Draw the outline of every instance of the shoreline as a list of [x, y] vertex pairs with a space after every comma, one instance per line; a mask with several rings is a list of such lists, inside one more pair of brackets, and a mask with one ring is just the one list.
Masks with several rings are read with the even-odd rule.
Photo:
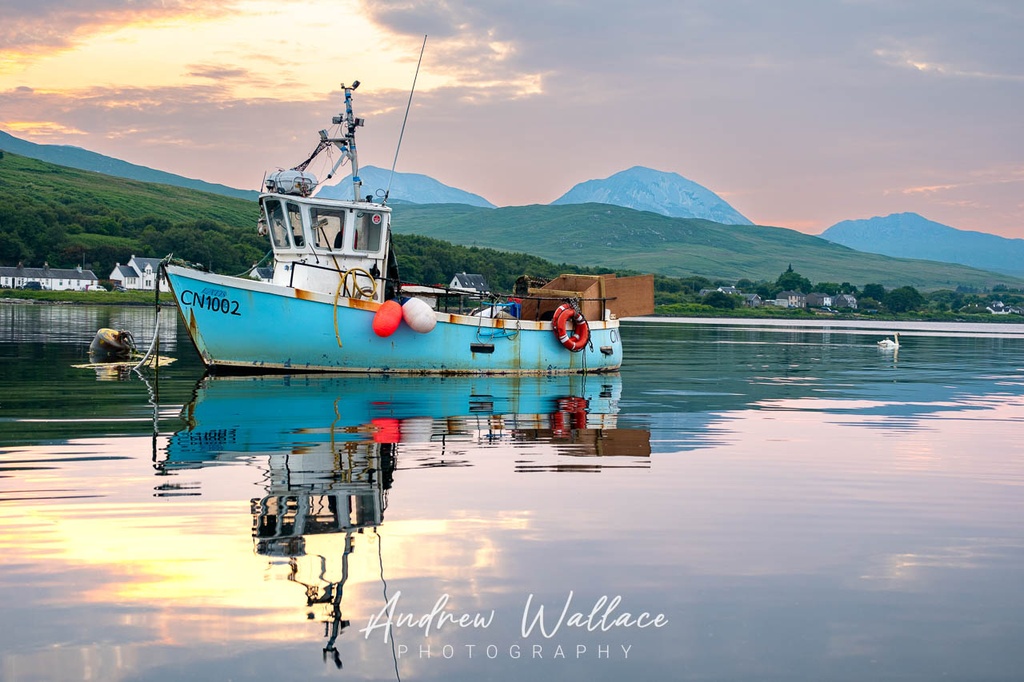
[[[682, 320], [710, 324], [741, 321], [762, 323], [768, 326], [790, 326], [803, 323], [813, 326], [861, 325], [871, 327], [877, 324], [898, 324], [931, 323], [996, 325], [1024, 325], [1024, 316], [1011, 314], [1003, 315], [988, 313], [969, 314], [955, 313], [929, 314], [909, 313], [903, 314], [881, 313], [830, 313], [801, 309], [797, 310], [731, 309], [720, 314], [708, 310], [694, 311], [690, 314], [671, 311], [659, 312], [657, 306], [654, 314], [642, 317], [622, 318], [625, 320], [647, 322]], [[154, 306], [153, 291], [113, 292], [20, 292], [15, 295], [0, 295], [0, 304], [15, 305], [126, 306]], [[177, 308], [169, 293], [165, 292], [161, 294], [160, 307]]]
[[[44, 297], [22, 297], [0, 296], [0, 304], [9, 305], [39, 305], [62, 306], [110, 306], [151, 307], [155, 305], [151, 295], [146, 296], [149, 300], [140, 300], [136, 294], [126, 298], [118, 298], [118, 300], [111, 300], [105, 297], [121, 296], [121, 294], [107, 293], [109, 294], [91, 294], [87, 300], [76, 300], [63, 298], [55, 299]], [[172, 299], [162, 297], [160, 301], [160, 307], [177, 307]]]
[[862, 319], [852, 319], [836, 320], [817, 318], [798, 319], [667, 317], [623, 318], [623, 322], [646, 325], [693, 325], [755, 328], [761, 330], [783, 332], [811, 332], [864, 335], [890, 334], [897, 332], [904, 336], [974, 336], [1018, 338], [1024, 336], [1024, 319], [1013, 324], [978, 321], [880, 320]]

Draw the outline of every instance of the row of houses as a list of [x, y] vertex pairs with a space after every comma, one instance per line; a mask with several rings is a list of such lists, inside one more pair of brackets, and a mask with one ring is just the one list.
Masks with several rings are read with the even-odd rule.
[[[22, 262], [15, 266], [0, 266], [0, 288], [36, 288], [55, 291], [85, 291], [101, 289], [98, 278], [93, 271], [79, 266], [73, 269], [51, 268], [47, 262], [41, 267], [26, 267]], [[138, 257], [133, 255], [128, 263], [123, 265], [118, 262], [108, 278], [115, 286], [128, 290], [154, 290], [160, 259]], [[166, 280], [161, 279], [161, 290], [167, 290]]]
[[[85, 291], [101, 288], [97, 277], [92, 271], [78, 267], [74, 269], [51, 268], [46, 262], [42, 268], [26, 267], [21, 262], [16, 266], [0, 266], [0, 288], [23, 288], [31, 282], [38, 283], [38, 288], [56, 291], [62, 290]], [[126, 264], [117, 263], [108, 278], [115, 286], [127, 290], [153, 290], [156, 285], [160, 259], [133, 256]], [[482, 275], [463, 273], [455, 274], [448, 287], [487, 293], [491, 289]], [[263, 281], [273, 281], [273, 267], [254, 267], [248, 272], [251, 278]], [[167, 292], [168, 288], [165, 278], [160, 278], [160, 289]]]
[[768, 304], [791, 308], [845, 308], [855, 310], [859, 307], [856, 297], [850, 294], [827, 294], [819, 292], [812, 292], [807, 294], [797, 291], [784, 291], [779, 294], [774, 302]]
[[[49, 290], [87, 291], [101, 288], [97, 277], [92, 271], [79, 266], [73, 269], [51, 268], [47, 262], [40, 268], [26, 267], [20, 262], [17, 266], [0, 266], [0, 288], [24, 288], [34, 282], [42, 289]], [[701, 298], [715, 291], [730, 295], [742, 296], [745, 307], [776, 306], [786, 308], [843, 308], [856, 310], [858, 306], [856, 297], [849, 294], [834, 295], [817, 292], [782, 291], [773, 299], [764, 300], [757, 294], [745, 293], [732, 286], [722, 286], [715, 289], [704, 289], [699, 292]], [[156, 285], [160, 259], [132, 256], [127, 264], [116, 264], [108, 279], [118, 287], [128, 290], [153, 290]], [[457, 273], [448, 285], [453, 289], [474, 290], [485, 294], [490, 289], [484, 277], [478, 274]], [[993, 301], [986, 309], [993, 314], [1024, 314], [1024, 308]], [[273, 267], [258, 267], [254, 265], [249, 274], [254, 280], [271, 281], [273, 277]], [[160, 290], [168, 290], [166, 279], [160, 278]]]
[[99, 288], [99, 281], [96, 275], [92, 271], [79, 266], [73, 269], [51, 268], [47, 262], [41, 267], [27, 267], [20, 263], [16, 266], [0, 266], [0, 287], [12, 289], [23, 288], [37, 288], [51, 290], [84, 291]]
[[757, 294], [745, 293], [732, 286], [723, 286], [716, 289], [702, 289], [699, 294], [702, 298], [708, 294], [715, 291], [726, 294], [742, 296], [745, 307], [774, 306], [786, 308], [840, 308], [857, 309], [857, 299], [853, 295], [847, 294], [834, 295], [817, 292], [807, 294], [797, 291], [783, 291], [778, 294], [775, 299], [763, 299]]
[[986, 307], [989, 313], [1000, 315], [1007, 314], [1013, 314], [1024, 315], [1024, 307], [1011, 305], [1006, 305], [1001, 301], [993, 301], [990, 305]]

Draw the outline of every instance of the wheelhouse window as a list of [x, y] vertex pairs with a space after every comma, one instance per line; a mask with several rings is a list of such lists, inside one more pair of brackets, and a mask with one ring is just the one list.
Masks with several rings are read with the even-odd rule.
[[344, 236], [345, 211], [341, 210], [318, 207], [311, 207], [310, 211], [314, 237], [314, 242], [317, 247], [323, 249], [342, 249]]
[[291, 243], [289, 237], [289, 232], [285, 218], [283, 208], [280, 201], [272, 199], [266, 199], [264, 204], [267, 220], [272, 241], [275, 248], [286, 249], [291, 247]]
[[380, 250], [384, 219], [381, 213], [373, 212], [360, 212], [356, 215], [355, 238], [353, 247], [355, 251], [369, 252], [376, 252]]
[[288, 216], [291, 228], [294, 245], [299, 248], [304, 247], [304, 241], [302, 225], [302, 214], [299, 205], [288, 202], [287, 207]]

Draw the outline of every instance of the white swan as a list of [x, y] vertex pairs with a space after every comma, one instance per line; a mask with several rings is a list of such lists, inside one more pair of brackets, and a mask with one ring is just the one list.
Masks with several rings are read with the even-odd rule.
[[900, 345], [899, 340], [899, 334], [897, 331], [892, 339], [888, 338], [878, 341], [877, 344], [881, 349], [891, 350], [895, 350], [899, 349]]

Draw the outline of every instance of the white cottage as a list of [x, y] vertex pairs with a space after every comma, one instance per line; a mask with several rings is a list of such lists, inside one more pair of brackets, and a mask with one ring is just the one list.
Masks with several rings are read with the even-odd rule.
[[474, 291], [482, 294], [486, 294], [490, 293], [489, 286], [483, 275], [460, 272], [454, 276], [449, 285], [449, 288], [466, 291]]
[[[117, 263], [109, 278], [115, 284], [129, 290], [154, 290], [160, 259], [139, 257], [133, 255], [127, 265]], [[167, 291], [168, 287], [165, 279], [160, 279], [160, 290]]]

